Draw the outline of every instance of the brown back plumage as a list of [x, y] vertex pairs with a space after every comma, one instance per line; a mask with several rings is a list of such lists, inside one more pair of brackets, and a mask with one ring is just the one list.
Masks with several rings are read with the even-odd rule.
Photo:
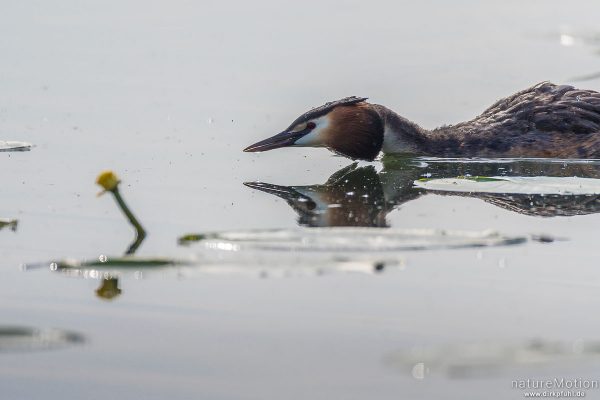
[[436, 129], [429, 137], [432, 141], [428, 144], [427, 153], [438, 155], [497, 156], [528, 157], [593, 158], [600, 158], [600, 93], [590, 90], [582, 90], [566, 85], [556, 85], [549, 82], [543, 82], [496, 102], [473, 120]]

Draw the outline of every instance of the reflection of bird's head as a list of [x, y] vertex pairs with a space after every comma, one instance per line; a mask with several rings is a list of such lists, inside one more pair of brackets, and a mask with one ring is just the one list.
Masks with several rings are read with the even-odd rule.
[[301, 115], [284, 131], [276, 135], [256, 143], [244, 149], [245, 152], [259, 152], [284, 147], [294, 146], [301, 147], [326, 147], [335, 152], [352, 159], [358, 159], [371, 161], [376, 158], [382, 149], [384, 125], [377, 111], [363, 98], [353, 96], [329, 103], [311, 110]]
[[299, 224], [307, 226], [351, 226], [382, 227], [387, 226], [385, 218], [389, 211], [378, 175], [372, 166], [357, 168], [355, 163], [333, 174], [325, 184], [308, 186], [283, 186], [257, 182], [245, 183], [245, 185], [258, 190], [275, 195], [286, 200], [291, 207], [299, 214]]

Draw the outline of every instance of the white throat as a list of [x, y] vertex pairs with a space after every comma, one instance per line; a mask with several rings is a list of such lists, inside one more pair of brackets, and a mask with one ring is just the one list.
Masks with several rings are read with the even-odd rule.
[[391, 125], [388, 120], [385, 120], [384, 132], [384, 136], [382, 148], [382, 153], [416, 153], [417, 151], [415, 144], [403, 138], [403, 136], [401, 132], [393, 127]]

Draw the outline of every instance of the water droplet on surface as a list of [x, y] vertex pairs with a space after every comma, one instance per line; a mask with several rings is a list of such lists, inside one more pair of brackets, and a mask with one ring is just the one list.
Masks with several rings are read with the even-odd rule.
[[98, 258], [100, 262], [104, 263], [107, 262], [108, 259], [107, 256], [103, 255], [100, 255]]
[[59, 268], [58, 267], [57, 263], [53, 262], [50, 265], [50, 269], [51, 271], [55, 271]]
[[425, 364], [421, 362], [419, 362], [413, 366], [411, 374], [412, 374], [413, 378], [420, 380], [423, 380], [425, 376], [426, 369], [425, 368]]
[[575, 38], [573, 36], [566, 34], [561, 34], [560, 37], [560, 44], [566, 47], [573, 46], [575, 42]]

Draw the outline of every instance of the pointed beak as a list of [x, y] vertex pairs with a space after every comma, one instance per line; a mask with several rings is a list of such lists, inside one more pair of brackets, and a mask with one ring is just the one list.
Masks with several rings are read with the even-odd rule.
[[242, 151], [247, 152], [259, 152], [290, 146], [294, 144], [299, 138], [303, 136], [305, 132], [291, 132], [285, 131], [266, 139], [253, 144], [247, 147]]

